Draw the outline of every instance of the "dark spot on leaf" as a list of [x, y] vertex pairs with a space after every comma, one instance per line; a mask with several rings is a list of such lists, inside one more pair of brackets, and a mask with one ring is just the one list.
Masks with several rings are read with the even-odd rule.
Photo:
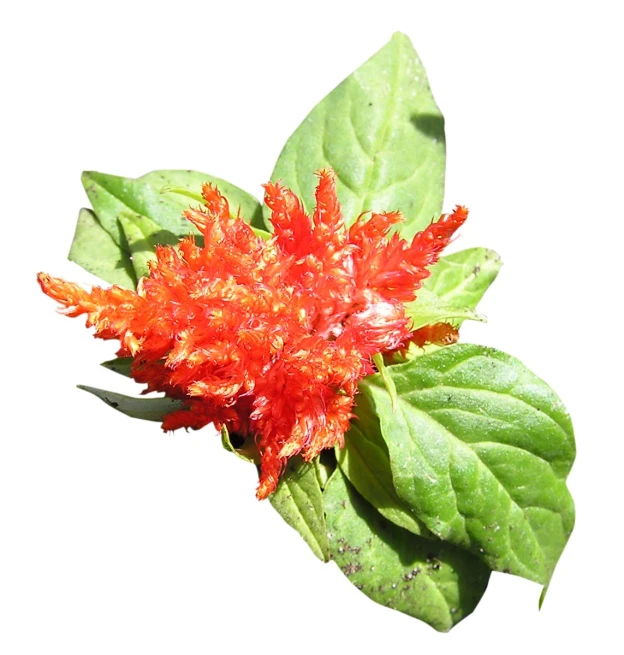
[[105, 402], [110, 406], [114, 408], [118, 408], [120, 404], [106, 397], [104, 397]]
[[340, 568], [347, 577], [348, 577], [360, 571], [362, 566], [357, 563], [353, 563], [351, 562]]
[[473, 273], [476, 277], [478, 275], [481, 269], [479, 264], [476, 264], [473, 269]]

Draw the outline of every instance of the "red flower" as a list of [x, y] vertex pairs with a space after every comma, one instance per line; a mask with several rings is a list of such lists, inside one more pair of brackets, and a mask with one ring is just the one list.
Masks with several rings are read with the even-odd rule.
[[74, 284], [40, 273], [38, 279], [43, 291], [63, 305], [71, 317], [87, 313], [87, 326], [95, 326], [95, 337], [120, 340], [119, 356], [133, 356], [132, 377], [147, 386], [146, 392], [159, 391], [186, 401], [187, 408], [166, 416], [163, 429], [200, 428], [211, 423], [254, 438], [262, 461], [257, 497], [264, 498], [274, 491], [287, 459], [299, 453], [310, 461], [323, 449], [343, 444], [359, 380], [374, 371], [371, 356], [407, 347], [408, 343], [450, 342], [456, 334], [453, 328], [431, 326], [412, 332], [403, 303], [415, 299], [415, 293], [468, 212], [462, 207], [432, 223], [409, 243], [389, 231], [401, 218], [400, 213], [376, 214], [358, 220], [346, 231], [336, 193], [333, 171], [320, 171], [314, 215], [307, 216], [298, 197], [279, 183], [266, 184], [265, 202], [272, 211], [273, 238], [263, 242], [240, 217], [232, 218], [227, 200], [210, 184], [203, 186], [204, 208], [187, 210], [184, 215], [204, 234], [204, 247], [199, 247], [192, 236], [182, 239], [177, 247], [158, 246], [148, 277], [141, 279], [136, 292], [116, 287], [86, 291]]

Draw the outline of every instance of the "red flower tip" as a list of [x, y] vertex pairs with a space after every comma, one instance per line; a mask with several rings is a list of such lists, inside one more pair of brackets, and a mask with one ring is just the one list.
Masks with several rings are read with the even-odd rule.
[[76, 285], [42, 273], [37, 277], [43, 291], [62, 305], [70, 316], [87, 315], [87, 325], [95, 328], [95, 337], [120, 340], [119, 356], [133, 356], [132, 376], [151, 390], [186, 400], [187, 408], [167, 415], [163, 429], [199, 428], [211, 423], [255, 439], [260, 457], [260, 479], [256, 496], [265, 498], [274, 491], [287, 460], [300, 453], [309, 462], [325, 448], [342, 445], [351, 417], [358, 381], [374, 371], [371, 356], [404, 348], [410, 343], [452, 343], [457, 337], [456, 328], [442, 323], [411, 331], [403, 302], [413, 300], [428, 270], [468, 215], [462, 206], [428, 226], [408, 243], [389, 230], [403, 218], [399, 212], [363, 215], [346, 231], [337, 195], [334, 171], [328, 169], [317, 172], [316, 208], [310, 217], [297, 196], [279, 182], [265, 184], [265, 201], [272, 213], [273, 237], [264, 243], [240, 217], [232, 217], [227, 199], [212, 184], [203, 185], [204, 208], [186, 210], [185, 217], [203, 233], [204, 247], [199, 247], [192, 236], [181, 240], [177, 247], [159, 246], [148, 277], [142, 279], [136, 292], [116, 287], [86, 291]]

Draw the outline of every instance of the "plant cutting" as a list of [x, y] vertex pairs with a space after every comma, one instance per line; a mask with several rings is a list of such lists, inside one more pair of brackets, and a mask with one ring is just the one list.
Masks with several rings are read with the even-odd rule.
[[399, 34], [320, 102], [286, 143], [265, 190], [263, 206], [250, 194], [219, 178], [193, 171], [156, 171], [136, 179], [90, 172], [82, 180], [93, 209], [81, 209], [69, 258], [110, 285], [86, 288], [41, 272], [40, 287], [70, 316], [85, 315], [97, 338], [119, 340], [118, 357], [103, 365], [144, 385], [143, 394], [160, 393], [161, 397], [133, 398], [100, 389], [82, 387], [128, 416], [160, 422], [164, 430], [218, 428], [225, 449], [258, 468], [257, 498], [269, 501], [322, 561], [334, 560], [346, 577], [371, 599], [446, 631], [474, 610], [485, 590], [492, 570], [521, 576], [547, 587], [574, 524], [574, 506], [565, 482], [574, 458], [574, 438], [569, 416], [555, 393], [516, 359], [492, 348], [458, 342], [464, 320], [484, 321], [475, 307], [500, 270], [500, 257], [483, 247], [442, 255], [459, 230], [469, 227], [468, 210], [460, 205], [443, 214], [445, 153], [443, 119], [430, 90], [424, 69], [407, 37]]

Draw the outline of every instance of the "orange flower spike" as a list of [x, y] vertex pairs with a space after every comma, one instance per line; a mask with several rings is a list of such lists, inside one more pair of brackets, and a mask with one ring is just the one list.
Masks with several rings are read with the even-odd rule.
[[343, 230], [344, 222], [340, 205], [338, 201], [335, 183], [335, 175], [332, 169], [325, 169], [318, 172], [319, 181], [315, 193], [316, 206], [313, 218], [316, 240], [320, 242], [329, 241], [336, 245], [344, 243], [346, 236]]
[[403, 349], [410, 341], [422, 346], [427, 343], [447, 344], [456, 340], [457, 330], [448, 324], [429, 325], [412, 333], [403, 302], [413, 299], [430, 266], [468, 215], [461, 206], [415, 236], [410, 244], [389, 231], [401, 219], [400, 213], [372, 214], [369, 220], [360, 217], [347, 232], [344, 226], [332, 170], [319, 171], [315, 211], [310, 219], [296, 195], [279, 183], [267, 183], [265, 200], [272, 212], [274, 237], [264, 243], [239, 216], [232, 216], [227, 200], [209, 183], [202, 190], [205, 206], [184, 212], [188, 220], [202, 232], [205, 246], [199, 247], [192, 236], [181, 240], [179, 247], [159, 246], [148, 277], [141, 279], [136, 293], [115, 286], [107, 290], [95, 287], [90, 291], [40, 273], [40, 287], [74, 316], [87, 313], [87, 325], [95, 327], [97, 337], [121, 341], [120, 355], [133, 355], [132, 377], [147, 386], [146, 392], [159, 391], [185, 401], [186, 408], [166, 416], [162, 427], [168, 431], [182, 427], [198, 429], [211, 422], [255, 439], [261, 459], [257, 498], [265, 498], [274, 491], [288, 458], [300, 453], [309, 462], [323, 449], [342, 444], [348, 428], [358, 382], [373, 371], [371, 356]]
[[450, 242], [457, 229], [464, 223], [468, 216], [468, 210], [462, 206], [457, 206], [451, 214], [444, 215], [437, 221], [432, 223], [424, 230], [415, 235], [409, 248], [407, 259], [410, 265], [422, 271], [418, 278], [423, 279], [429, 276], [429, 272], [426, 267], [433, 265], [438, 261], [441, 252]]
[[309, 216], [305, 213], [302, 203], [292, 191], [282, 186], [280, 182], [263, 184], [265, 191], [264, 203], [272, 210], [271, 222], [273, 226], [276, 242], [282, 252], [286, 254], [293, 254], [299, 256], [309, 242], [312, 232], [312, 224]]
[[122, 343], [122, 353], [134, 355], [140, 350], [140, 338], [133, 333], [132, 326], [136, 315], [137, 307], [144, 309], [148, 306], [142, 297], [135, 293], [117, 286], [104, 290], [95, 286], [90, 293], [76, 285], [40, 272], [37, 277], [40, 286], [44, 292], [65, 307], [67, 315], [71, 317], [87, 314], [87, 327], [95, 327], [95, 336], [105, 340], [118, 338]]

